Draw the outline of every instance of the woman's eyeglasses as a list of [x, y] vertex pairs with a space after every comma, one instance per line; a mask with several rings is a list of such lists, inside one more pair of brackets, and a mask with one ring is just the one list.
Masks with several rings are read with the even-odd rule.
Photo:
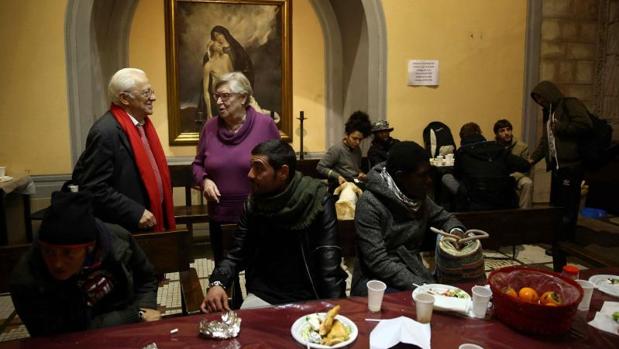
[[230, 99], [233, 95], [238, 95], [238, 93], [219, 93], [219, 92], [213, 94], [214, 100], [216, 101], [221, 98], [223, 100], [221, 101], [226, 101]]

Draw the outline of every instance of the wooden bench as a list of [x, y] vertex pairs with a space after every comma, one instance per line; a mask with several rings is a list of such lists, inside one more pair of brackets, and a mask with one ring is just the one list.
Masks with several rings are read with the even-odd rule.
[[179, 279], [181, 291], [181, 301], [183, 314], [190, 314], [199, 312], [201, 303], [204, 299], [204, 294], [201, 287], [196, 270], [190, 267], [190, 263], [194, 261], [191, 255], [192, 247], [192, 234], [187, 230], [176, 230], [178, 231], [147, 233], [141, 233], [133, 235], [136, 241], [145, 253], [154, 268], [156, 273], [168, 273], [179, 272]]
[[[558, 244], [558, 250], [561, 255], [569, 255], [580, 259], [596, 267], [606, 267], [619, 266], [619, 259], [616, 254], [611, 251], [619, 248], [619, 225], [614, 224], [601, 219], [596, 219], [579, 217], [577, 225], [577, 229], [575, 241], [560, 241]], [[611, 253], [603, 253], [606, 250]], [[614, 254], [613, 258], [608, 256]]]
[[[490, 234], [490, 238], [482, 240], [483, 249], [498, 249], [504, 246], [513, 246], [523, 244], [532, 244], [541, 243], [554, 244], [558, 241], [561, 218], [561, 209], [553, 207], [533, 207], [535, 208], [453, 213], [469, 229], [473, 228], [484, 230]], [[341, 247], [343, 257], [354, 257], [356, 253], [356, 232], [353, 220], [348, 221], [338, 221], [338, 240]], [[422, 250], [427, 251], [434, 251], [434, 240], [433, 235], [427, 235], [432, 238], [425, 240]], [[553, 267], [558, 271], [562, 266], [555, 265], [555, 258], [553, 258]]]

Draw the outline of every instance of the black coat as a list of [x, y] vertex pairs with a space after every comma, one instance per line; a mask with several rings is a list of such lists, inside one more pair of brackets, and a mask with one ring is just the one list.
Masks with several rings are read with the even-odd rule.
[[389, 137], [385, 142], [375, 139], [372, 142], [372, 144], [368, 151], [367, 155], [369, 163], [370, 169], [379, 163], [386, 161], [388, 156], [388, 152], [393, 145], [399, 142], [400, 140]]
[[118, 226], [98, 223], [99, 230], [98, 247], [105, 249], [101, 268], [111, 273], [116, 289], [93, 307], [87, 305], [85, 292], [79, 287], [75, 276], [65, 281], [57, 281], [50, 276], [37, 243], [22, 257], [11, 276], [10, 289], [12, 299], [18, 314], [32, 336], [42, 336], [124, 324], [139, 322], [139, 308], [156, 309], [157, 285], [152, 266], [145, 255], [128, 232]]
[[341, 268], [341, 250], [337, 243], [335, 208], [329, 194], [322, 199], [324, 210], [307, 229], [293, 232], [275, 222], [256, 218], [249, 200], [245, 204], [234, 238], [233, 248], [212, 274], [210, 281], [219, 281], [229, 287], [234, 277], [238, 272], [245, 270], [247, 291], [272, 304], [279, 304], [312, 299], [345, 297], [346, 275]]
[[461, 182], [458, 198], [458, 210], [485, 210], [514, 208], [518, 207], [514, 179], [509, 175], [514, 172], [527, 172], [531, 166], [525, 159], [511, 154], [510, 150], [493, 141], [489, 142], [479, 135], [462, 140], [462, 145], [455, 154], [455, 175]]
[[133, 232], [138, 230], [138, 223], [145, 209], [150, 206], [147, 192], [140, 175], [129, 140], [111, 112], [107, 113], [97, 120], [90, 130], [87, 138], [85, 150], [81, 155], [75, 167], [72, 177], [73, 181], [80, 186], [80, 190], [87, 190], [93, 193], [94, 212], [96, 216], [104, 221], [121, 225], [128, 230]]

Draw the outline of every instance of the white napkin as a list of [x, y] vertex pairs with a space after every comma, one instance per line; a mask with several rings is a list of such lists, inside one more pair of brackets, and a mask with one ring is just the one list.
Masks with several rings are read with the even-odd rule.
[[613, 320], [612, 315], [615, 312], [619, 311], [619, 302], [612, 302], [606, 301], [603, 305], [599, 312], [597, 312], [593, 320], [589, 322], [589, 325], [603, 331], [605, 331], [616, 335], [619, 334], [619, 323]]
[[467, 314], [471, 303], [471, 299], [464, 299], [453, 297], [442, 296], [438, 295], [434, 295], [435, 300], [434, 307], [436, 308], [440, 308], [443, 310], [447, 310]]
[[423, 324], [404, 316], [391, 319], [381, 320], [377, 326], [372, 331], [370, 335], [370, 349], [387, 349], [399, 343], [406, 343], [416, 345], [423, 349], [430, 349], [431, 337], [431, 331], [430, 324]]

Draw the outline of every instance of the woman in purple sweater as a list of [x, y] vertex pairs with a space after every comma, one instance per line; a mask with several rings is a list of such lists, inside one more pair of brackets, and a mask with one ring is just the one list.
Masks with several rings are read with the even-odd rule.
[[233, 72], [224, 75], [216, 84], [214, 97], [219, 111], [219, 116], [208, 120], [201, 132], [197, 153], [193, 163], [193, 174], [195, 183], [200, 185], [207, 200], [210, 219], [209, 228], [211, 242], [216, 263], [222, 259], [222, 246], [221, 225], [238, 222], [244, 202], [250, 192], [250, 183], [247, 176], [250, 166], [251, 150], [258, 144], [268, 140], [280, 138], [279, 131], [271, 118], [258, 112], [249, 105], [253, 91], [247, 78], [241, 72]]

